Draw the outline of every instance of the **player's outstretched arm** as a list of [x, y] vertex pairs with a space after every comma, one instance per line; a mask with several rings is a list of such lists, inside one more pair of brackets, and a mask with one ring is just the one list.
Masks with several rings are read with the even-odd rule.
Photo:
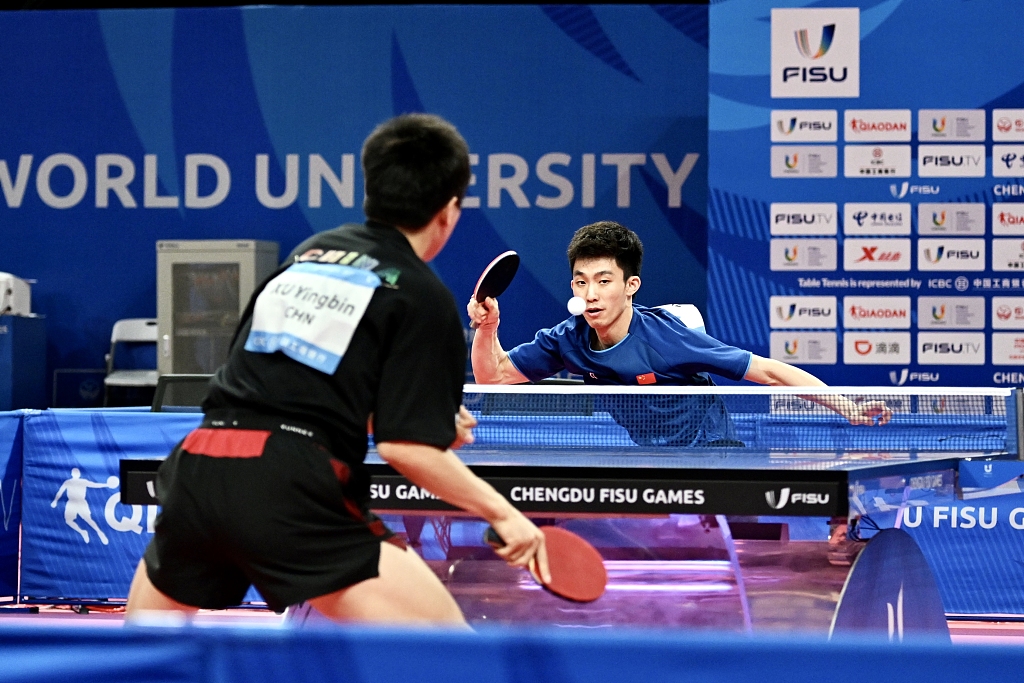
[[512, 384], [529, 381], [512, 363], [506, 351], [502, 348], [497, 335], [497, 330], [500, 320], [498, 301], [491, 297], [481, 303], [472, 298], [466, 308], [471, 321], [476, 329], [471, 350], [471, 360], [476, 382], [482, 384]]
[[[828, 386], [816, 377], [801, 369], [778, 360], [753, 355], [750, 366], [744, 379], [757, 383], [772, 386], [794, 386], [823, 387]], [[828, 408], [841, 415], [855, 425], [884, 425], [892, 418], [892, 410], [882, 401], [869, 401], [858, 403], [842, 395], [810, 395], [803, 397]]]
[[381, 458], [417, 486], [424, 488], [445, 501], [484, 519], [496, 530], [507, 545], [495, 551], [510, 565], [526, 567], [535, 556], [540, 575], [548, 583], [550, 579], [543, 533], [489, 484], [478, 477], [449, 449], [442, 450], [428, 445], [406, 442], [386, 442], [376, 445]]

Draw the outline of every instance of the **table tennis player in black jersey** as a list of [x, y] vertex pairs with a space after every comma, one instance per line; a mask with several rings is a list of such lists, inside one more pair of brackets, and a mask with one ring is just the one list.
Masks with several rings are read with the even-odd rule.
[[[539, 331], [533, 340], [505, 352], [498, 339], [499, 306], [493, 297], [481, 303], [471, 299], [466, 309], [477, 330], [472, 344], [472, 364], [476, 381], [483, 384], [508, 384], [538, 381], [565, 369], [582, 376], [587, 384], [650, 386], [713, 386], [710, 374], [775, 386], [826, 386], [819, 379], [799, 368], [725, 344], [700, 331], [689, 328], [669, 310], [634, 305], [633, 298], [640, 286], [643, 246], [636, 233], [617, 223], [605, 220], [578, 229], [568, 247], [572, 294], [585, 300], [586, 309], [551, 328]], [[640, 446], [742, 447], [722, 399], [714, 395], [673, 395], [641, 394], [606, 397], [603, 406]], [[856, 402], [846, 397], [821, 395], [811, 398], [858, 425], [886, 424], [893, 412], [881, 401]]]
[[364, 463], [371, 428], [381, 457], [413, 483], [489, 522], [507, 543], [497, 553], [515, 567], [536, 561], [541, 575], [550, 579], [542, 533], [504, 498], [464, 466], [451, 449], [472, 440], [473, 419], [461, 405], [466, 351], [462, 327], [453, 297], [426, 264], [441, 251], [455, 228], [470, 175], [468, 146], [453, 126], [438, 117], [418, 114], [394, 118], [375, 129], [362, 148], [367, 224], [349, 224], [311, 237], [296, 248], [279, 269], [256, 290], [242, 318], [225, 365], [216, 372], [203, 405], [204, 422], [177, 446], [159, 470], [156, 489], [162, 506], [153, 537], [136, 571], [126, 608], [129, 620], [148, 610], [191, 611], [237, 605], [253, 584], [275, 612], [304, 601], [330, 619], [461, 626], [466, 623], [454, 600], [428, 566], [368, 510], [370, 477]]

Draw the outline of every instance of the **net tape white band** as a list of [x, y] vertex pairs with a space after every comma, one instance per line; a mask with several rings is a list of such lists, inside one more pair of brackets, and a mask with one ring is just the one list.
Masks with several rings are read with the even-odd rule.
[[497, 385], [465, 384], [464, 393], [490, 394], [575, 395], [625, 394], [630, 395], [746, 395], [750, 396], [797, 395], [853, 395], [857, 396], [874, 395], [899, 396], [974, 396], [1008, 398], [1014, 390], [1010, 388], [969, 387], [881, 387], [859, 386], [803, 387], [781, 387], [757, 385], [743, 386], [623, 386], [574, 384], [533, 384]]

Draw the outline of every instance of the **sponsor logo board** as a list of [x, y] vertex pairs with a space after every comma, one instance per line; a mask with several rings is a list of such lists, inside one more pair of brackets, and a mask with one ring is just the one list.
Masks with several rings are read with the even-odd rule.
[[837, 177], [838, 155], [836, 146], [792, 146], [772, 145], [771, 150], [771, 178], [832, 178]]
[[983, 365], [985, 361], [985, 334], [980, 332], [919, 332], [917, 342], [917, 363], [924, 365], [934, 364], [943, 365]]
[[844, 336], [844, 363], [848, 365], [876, 365], [909, 364], [911, 340], [909, 332], [875, 332], [845, 331]]
[[860, 65], [860, 25], [859, 8], [814, 9], [771, 9], [771, 98], [859, 97]]
[[991, 301], [992, 319], [992, 329], [1024, 329], [1024, 297], [993, 297]]
[[843, 324], [845, 329], [909, 329], [911, 318], [911, 304], [909, 296], [880, 297], [848, 296], [843, 298]]
[[930, 177], [984, 177], [986, 173], [986, 150], [985, 145], [931, 145], [921, 144], [918, 148], [918, 176], [923, 178]]
[[918, 140], [922, 142], [954, 141], [975, 142], [984, 142], [986, 138], [986, 118], [985, 111], [981, 109], [958, 110], [922, 109], [918, 111]]
[[911, 235], [911, 205], [907, 203], [863, 203], [849, 202], [844, 204], [844, 235]]
[[980, 236], [985, 234], [985, 203], [919, 203], [917, 212], [918, 226], [918, 233], [922, 235], [976, 235]]
[[801, 328], [835, 328], [837, 324], [837, 297], [823, 296], [770, 296], [770, 327], [774, 329]]
[[907, 109], [892, 109], [858, 110], [849, 109], [844, 111], [844, 140], [848, 142], [909, 142], [911, 138], [911, 111]]
[[850, 271], [909, 271], [911, 264], [911, 239], [879, 239], [847, 238], [844, 242], [844, 269]]
[[771, 142], [785, 143], [792, 142], [836, 142], [838, 135], [838, 119], [836, 110], [772, 110], [771, 115]]
[[770, 351], [771, 358], [798, 365], [835, 365], [837, 361], [837, 341], [835, 332], [770, 332]]
[[997, 177], [1024, 177], [1024, 145], [992, 145], [992, 176]]
[[1024, 141], [1024, 109], [993, 109], [992, 116], [992, 138], [993, 142], [1008, 141]]
[[835, 271], [837, 267], [837, 260], [838, 248], [836, 239], [800, 239], [772, 238], [770, 246], [770, 270], [775, 271]]
[[919, 329], [983, 329], [985, 325], [985, 299], [981, 297], [919, 297], [917, 301], [917, 323]]
[[772, 235], [787, 236], [836, 235], [838, 231], [837, 210], [837, 203], [772, 203], [770, 207], [770, 229]]
[[992, 241], [992, 271], [1024, 271], [1024, 239], [1018, 238], [996, 238]]
[[918, 239], [918, 256], [917, 267], [919, 271], [985, 271], [986, 259], [986, 239], [925, 239]]
[[1016, 332], [997, 332], [992, 334], [992, 365], [1019, 365], [1024, 364], [1024, 333]]
[[909, 145], [845, 145], [844, 150], [844, 176], [852, 178], [898, 177], [909, 177], [911, 173], [911, 149]]
[[997, 202], [992, 205], [992, 235], [1024, 235], [1024, 203]]

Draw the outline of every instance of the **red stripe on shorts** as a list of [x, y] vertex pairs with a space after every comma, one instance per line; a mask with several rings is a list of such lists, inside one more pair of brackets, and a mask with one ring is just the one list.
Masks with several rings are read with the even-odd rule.
[[265, 443], [271, 435], [271, 431], [234, 429], [220, 429], [198, 428], [188, 434], [182, 444], [182, 449], [190, 453], [212, 457], [245, 458], [259, 457], [263, 454]]

